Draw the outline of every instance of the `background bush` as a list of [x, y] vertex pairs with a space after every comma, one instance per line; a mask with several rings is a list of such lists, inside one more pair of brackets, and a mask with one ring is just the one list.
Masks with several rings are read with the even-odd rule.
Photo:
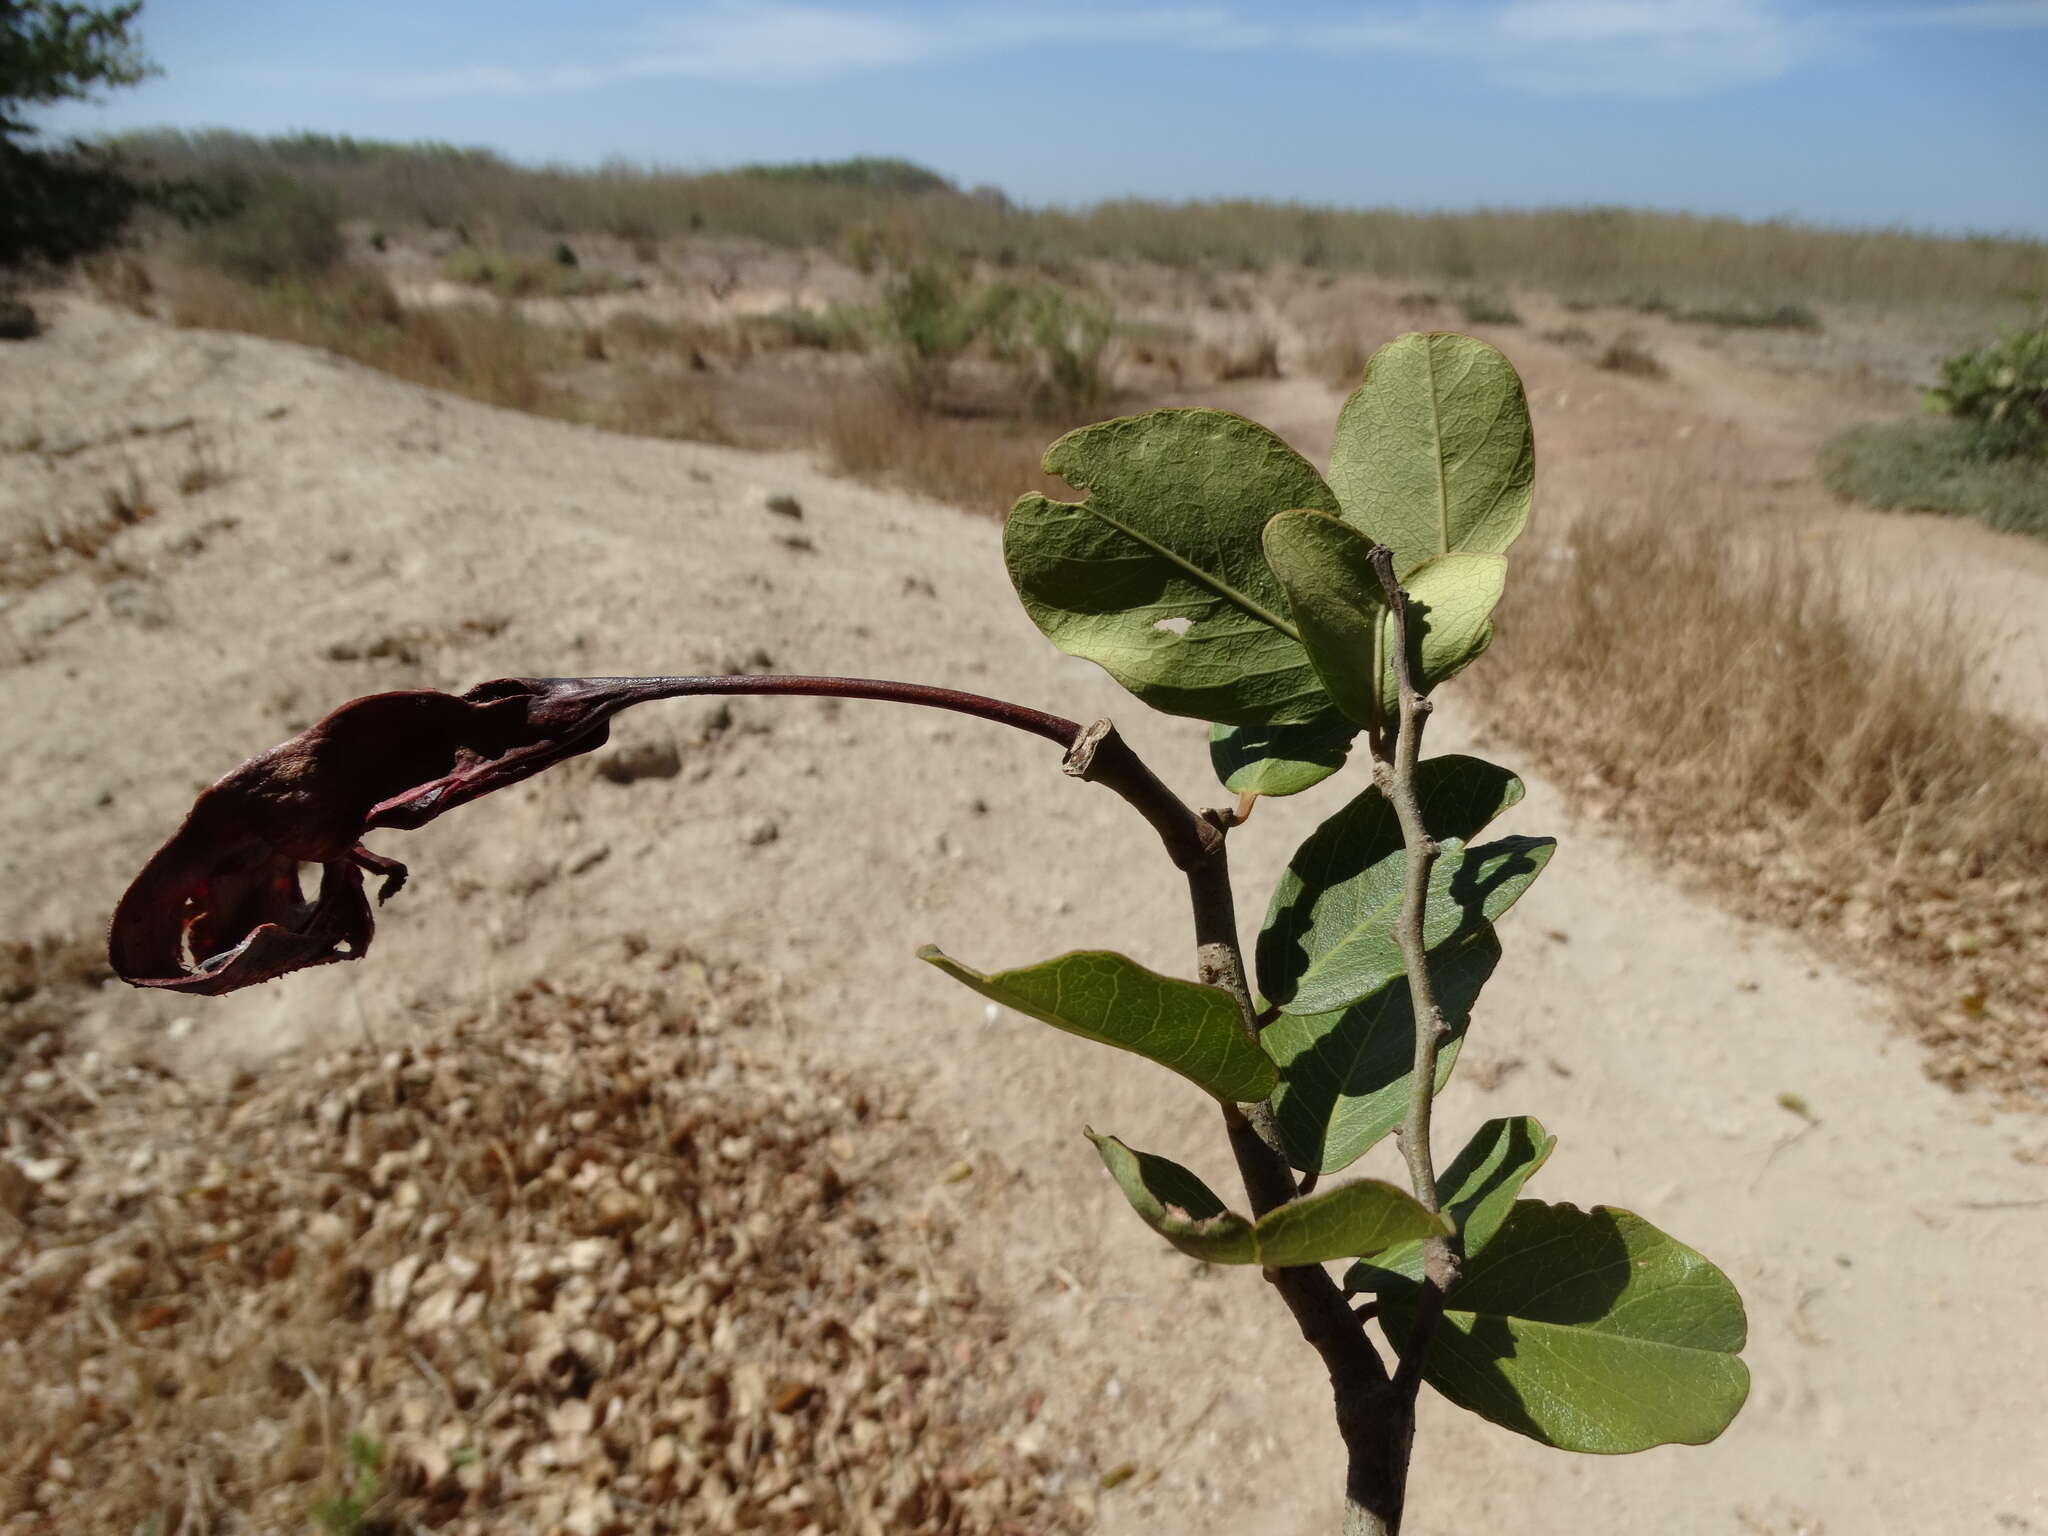
[[1980, 457], [1991, 460], [2019, 457], [2048, 458], [2048, 316], [1983, 347], [1951, 357], [1942, 366], [1940, 383], [1930, 392], [1930, 402], [1967, 425], [1971, 447]]
[[90, 97], [97, 88], [135, 84], [151, 71], [129, 30], [140, 3], [102, 7], [38, 0], [0, 3], [0, 269], [40, 262], [62, 263], [105, 247], [118, 237], [143, 190], [105, 149], [75, 144], [51, 145], [40, 142], [27, 117], [29, 109]]
[[336, 193], [324, 184], [279, 174], [253, 175], [229, 173], [214, 182], [214, 215], [195, 230], [192, 249], [202, 263], [244, 282], [260, 284], [315, 280], [330, 273], [340, 264], [346, 248]]

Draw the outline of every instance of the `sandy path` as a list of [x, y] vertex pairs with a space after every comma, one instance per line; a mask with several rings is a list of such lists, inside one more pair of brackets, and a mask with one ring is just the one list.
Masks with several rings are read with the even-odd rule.
[[[615, 733], [621, 748], [669, 736], [685, 747], [681, 774], [616, 786], [579, 764], [381, 847], [415, 866], [370, 959], [208, 1004], [110, 990], [95, 1017], [101, 1040], [197, 1071], [295, 1049], [336, 1029], [430, 1036], [434, 1003], [599, 959], [629, 929], [781, 976], [792, 1051], [902, 1076], [976, 1171], [930, 1198], [974, 1206], [985, 1285], [1020, 1308], [1046, 1414], [1160, 1478], [1102, 1496], [1107, 1532], [1321, 1532], [1334, 1528], [1336, 1456], [1311, 1358], [1254, 1279], [1203, 1272], [1143, 1234], [1078, 1136], [1083, 1121], [1225, 1177], [1212, 1114], [1158, 1071], [1001, 1016], [910, 958], [922, 940], [989, 967], [1099, 943], [1184, 972], [1189, 940], [1173, 877], [1144, 828], [1114, 798], [1063, 779], [1051, 747], [964, 719], [808, 701], [740, 701], [720, 731], [705, 704], [641, 711]], [[989, 523], [823, 477], [798, 458], [621, 439], [447, 400], [288, 346], [164, 329], [78, 302], [0, 371], [0, 442], [33, 424], [53, 441], [191, 413], [226, 447], [232, 479], [161, 510], [113, 546], [130, 575], [67, 574], [14, 601], [5, 620], [32, 660], [0, 672], [9, 732], [0, 859], [9, 932], [92, 927], [203, 782], [353, 693], [518, 673], [703, 669], [769, 653], [776, 668], [927, 677], [1090, 717], [1107, 711], [1186, 793], [1210, 794], [1195, 728], [1148, 718], [1093, 669], [1051, 653], [1013, 604]], [[1876, 999], [1772, 933], [1739, 925], [1675, 890], [1535, 782], [1514, 829], [1560, 832], [1565, 847], [1502, 934], [1509, 948], [1442, 1113], [1445, 1148], [1487, 1115], [1534, 1111], [1563, 1140], [1533, 1194], [1636, 1208], [1723, 1263], [1750, 1303], [1752, 1405], [1716, 1446], [1600, 1462], [1556, 1454], [1432, 1405], [1425, 1419], [1412, 1530], [1614, 1533], [2048, 1530], [2048, 1470], [2042, 1463], [2048, 1127], [1996, 1117], [1927, 1083]], [[54, 508], [90, 508], [126, 456], [164, 485], [185, 450], [152, 437], [59, 460], [0, 456], [0, 536]], [[1263, 808], [1238, 841], [1246, 927], [1293, 844], [1342, 789]], [[763, 496], [796, 494], [815, 552], [787, 549]], [[1775, 1100], [1799, 1092], [1820, 1120], [1809, 1132]], [[1454, 705], [1435, 749], [1459, 745]]]

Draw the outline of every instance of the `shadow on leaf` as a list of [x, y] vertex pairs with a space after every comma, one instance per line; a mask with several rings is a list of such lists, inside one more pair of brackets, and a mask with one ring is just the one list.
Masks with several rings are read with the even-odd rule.
[[[1403, 976], [1373, 996], [1330, 1015], [1283, 1016], [1267, 1028], [1263, 1037], [1282, 1069], [1282, 1083], [1275, 1101], [1276, 1120], [1286, 1153], [1295, 1167], [1329, 1174], [1347, 1166], [1398, 1125], [1407, 1107], [1407, 1085], [1414, 1059], [1414, 1008], [1408, 980]], [[1488, 930], [1450, 952], [1439, 952], [1430, 965], [1438, 1003], [1450, 1031], [1439, 1053], [1437, 1089], [1450, 1075], [1475, 1002], [1502, 954], [1498, 940]]]

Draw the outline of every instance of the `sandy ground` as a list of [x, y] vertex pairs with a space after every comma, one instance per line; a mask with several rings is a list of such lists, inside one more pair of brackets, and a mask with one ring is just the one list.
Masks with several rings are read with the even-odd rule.
[[[437, 397], [323, 356], [251, 339], [173, 330], [67, 298], [42, 339], [0, 352], [0, 444], [98, 442], [71, 456], [0, 455], [0, 538], [51, 517], [88, 516], [133, 465], [156, 506], [94, 563], [5, 596], [0, 918], [9, 934], [92, 930], [204, 783], [348, 697], [392, 686], [462, 686], [495, 675], [766, 669], [928, 678], [1087, 717], [1110, 714], [1189, 797], [1216, 797], [1195, 727], [1147, 717], [1092, 668], [1052, 653], [1014, 604], [990, 522], [824, 477], [802, 458], [619, 438]], [[369, 959], [212, 1002], [107, 990], [87, 1038], [197, 1075], [286, 1055], [339, 1031], [428, 1040], [439, 1002], [492, 994], [640, 935], [771, 972], [801, 1058], [901, 1077], [975, 1172], [943, 1193], [968, 1213], [986, 1287], [1018, 1309], [1049, 1420], [1150, 1472], [1101, 1498], [1105, 1532], [1328, 1532], [1336, 1525], [1338, 1458], [1312, 1356], [1252, 1276], [1208, 1272], [1155, 1243], [1130, 1216], [1078, 1132], [1084, 1121], [1228, 1181], [1214, 1114], [1158, 1070], [997, 1013], [911, 957], [924, 940], [988, 969], [1100, 944], [1185, 973], [1190, 939], [1176, 881], [1146, 829], [1114, 798], [1063, 778], [1047, 744], [959, 718], [812, 700], [656, 705], [621, 722], [613, 753], [673, 741], [681, 771], [615, 785], [585, 760], [379, 847], [414, 866]], [[1488, 1115], [1535, 1112], [1562, 1141], [1532, 1194], [1634, 1208], [1722, 1263], [1750, 1306], [1752, 1402], [1719, 1443], [1610, 1461], [1565, 1456], [1426, 1402], [1410, 1530], [1626, 1533], [2048, 1532], [2047, 1375], [2048, 1121], [2000, 1118], [1927, 1082], [1878, 998], [1773, 932], [1736, 923], [1682, 892], [1533, 783], [1511, 829], [1561, 834], [1560, 855], [1502, 932], [1508, 948], [1440, 1114], [1445, 1150]], [[1844, 546], [1934, 550], [1948, 579], [2004, 595], [2020, 662], [2038, 665], [2044, 548], [1952, 523], [1847, 517], [1822, 502], [1801, 465], [1780, 497]], [[1524, 360], [1546, 435], [1542, 511], [1568, 513], [1607, 465], [1577, 457], [1563, 352], [1531, 345]], [[1245, 924], [1298, 838], [1345, 793], [1343, 778], [1316, 795], [1265, 805], [1236, 839]], [[1799, 447], [1728, 379], [1694, 434], [1765, 479]], [[1615, 381], [1598, 434], [1630, 473], [1680, 439], [1665, 396]], [[171, 490], [191, 432], [129, 436], [191, 416], [229, 477], [189, 496]], [[1263, 385], [1276, 424], [1320, 447], [1308, 385]], [[1484, 744], [1449, 692], [1434, 750]], [[762, 504], [776, 492], [799, 498], [808, 552]], [[1778, 1106], [1785, 1091], [1804, 1097], [1816, 1126]]]

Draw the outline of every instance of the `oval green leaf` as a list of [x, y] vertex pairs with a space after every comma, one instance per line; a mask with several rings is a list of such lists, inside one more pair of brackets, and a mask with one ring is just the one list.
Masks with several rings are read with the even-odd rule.
[[1502, 555], [1520, 534], [1529, 515], [1534, 469], [1533, 435], [1522, 383], [1512, 366], [1498, 350], [1472, 337], [1437, 333], [1404, 335], [1380, 348], [1340, 415], [1331, 457], [1330, 481], [1346, 520], [1377, 542], [1392, 546], [1401, 578], [1434, 556], [1456, 551]]
[[[1391, 923], [1390, 897], [1397, 905], [1406, 862], [1397, 816], [1379, 788], [1370, 786], [1325, 821], [1297, 850], [1275, 889], [1255, 952], [1261, 991], [1289, 1012], [1324, 1014], [1368, 996], [1401, 971], [1398, 964], [1377, 983], [1319, 1006], [1298, 1003], [1295, 995], [1314, 958], [1338, 947], [1342, 934], [1376, 921], [1383, 936]], [[1416, 790], [1426, 828], [1439, 840], [1468, 841], [1523, 796], [1523, 784], [1508, 770], [1469, 756], [1451, 754], [1423, 760], [1416, 768]]]
[[[1557, 1143], [1532, 1116], [1489, 1120], [1479, 1129], [1438, 1181], [1439, 1206], [1458, 1227], [1459, 1250], [1468, 1260], [1481, 1252], [1506, 1220], [1526, 1180], [1542, 1166]], [[1418, 1242], [1391, 1249], [1348, 1271], [1343, 1282], [1348, 1292], [1372, 1292], [1418, 1284], [1424, 1279], [1424, 1247]]]
[[1359, 728], [1335, 710], [1305, 725], [1269, 727], [1211, 726], [1209, 737], [1210, 759], [1220, 782], [1233, 792], [1279, 797], [1299, 793], [1323, 781], [1342, 767]]
[[[1404, 976], [1350, 1007], [1319, 1015], [1280, 1014], [1261, 1033], [1261, 1041], [1278, 1066], [1280, 1082], [1272, 1103], [1283, 1151], [1295, 1168], [1329, 1175], [1348, 1166], [1400, 1123], [1407, 1109], [1414, 1054], [1414, 1005]], [[1436, 1081], [1439, 1092], [1452, 1073], [1475, 1000], [1501, 956], [1499, 940], [1489, 931], [1429, 962], [1436, 998], [1450, 1031], [1438, 1054]]]
[[1262, 540], [1269, 565], [1285, 589], [1291, 615], [1319, 679], [1340, 710], [1361, 727], [1376, 725], [1381, 716], [1382, 678], [1391, 673], [1381, 648], [1391, 642], [1392, 629], [1384, 591], [1371, 564], [1373, 541], [1337, 517], [1315, 510], [1297, 509], [1280, 513], [1267, 524]]
[[[1739, 1354], [1747, 1339], [1743, 1302], [1728, 1278], [1706, 1259], [1627, 1211], [1521, 1201], [1453, 1287], [1424, 1369], [1425, 1379], [1448, 1399], [1499, 1424], [1557, 1448], [1600, 1454], [1629, 1453], [1668, 1443], [1699, 1444], [1716, 1438], [1744, 1403], [1750, 1380]], [[1380, 1312], [1390, 1340], [1403, 1341], [1412, 1325], [1417, 1289], [1383, 1292]]]
[[1259, 1102], [1271, 1093], [1278, 1078], [1273, 1062], [1248, 1035], [1237, 1003], [1222, 989], [1157, 974], [1116, 953], [1096, 951], [1075, 952], [1032, 966], [986, 975], [956, 962], [933, 946], [924, 946], [918, 956], [990, 1000], [1075, 1035], [1141, 1055], [1171, 1069], [1224, 1102]]
[[1171, 1160], [1133, 1150], [1117, 1138], [1085, 1132], [1133, 1208], [1147, 1224], [1181, 1251], [1208, 1262], [1286, 1267], [1375, 1254], [1393, 1245], [1449, 1231], [1447, 1221], [1428, 1212], [1404, 1190], [1379, 1180], [1360, 1180], [1281, 1206], [1254, 1223], [1231, 1212], [1194, 1173]]
[[[1327, 1012], [1372, 995], [1404, 972], [1403, 956], [1392, 930], [1400, 908], [1406, 854], [1391, 855], [1365, 872], [1356, 889], [1326, 910], [1319, 906], [1307, 934], [1291, 996], [1278, 1003], [1284, 1013]], [[1548, 863], [1557, 845], [1552, 838], [1506, 837], [1474, 848], [1446, 840], [1431, 870], [1423, 917], [1423, 941], [1430, 952], [1467, 943], [1513, 905]]]
[[[1409, 573], [1403, 583], [1411, 602], [1410, 664], [1419, 692], [1425, 694], [1466, 667], [1487, 649], [1492, 637], [1491, 616], [1504, 591], [1507, 563], [1502, 555], [1452, 553], [1431, 558]], [[1398, 686], [1390, 655], [1394, 639], [1394, 617], [1390, 611], [1383, 618], [1384, 634], [1379, 646], [1382, 707], [1391, 719], [1398, 709]]]
[[1099, 664], [1140, 699], [1163, 712], [1238, 725], [1306, 724], [1324, 714], [1329, 704], [1295, 630], [1284, 591], [1266, 562], [1260, 536], [1274, 514], [1301, 506], [1335, 513], [1337, 500], [1310, 464], [1266, 428], [1226, 412], [1178, 407], [1089, 426], [1058, 439], [1045, 454], [1044, 467], [1090, 495], [1078, 505], [1027, 494], [1013, 508], [1004, 532], [1005, 562], [1026, 611], [1056, 647]]

